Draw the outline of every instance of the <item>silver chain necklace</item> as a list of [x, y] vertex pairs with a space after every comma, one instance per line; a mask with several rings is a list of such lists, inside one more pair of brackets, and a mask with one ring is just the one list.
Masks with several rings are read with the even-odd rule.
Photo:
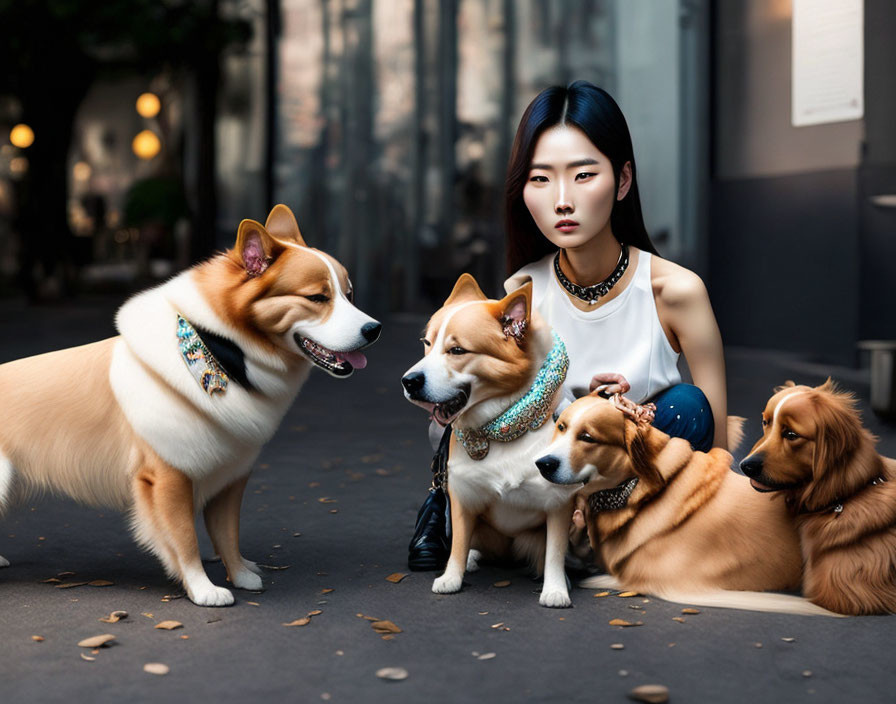
[[560, 266], [560, 251], [558, 251], [554, 259], [554, 268], [555, 274], [562, 287], [574, 297], [584, 302], [594, 305], [603, 297], [607, 295], [614, 286], [623, 276], [629, 263], [629, 248], [627, 244], [622, 243], [619, 257], [616, 266], [610, 276], [602, 281], [592, 285], [583, 287], [571, 282], [563, 273]]

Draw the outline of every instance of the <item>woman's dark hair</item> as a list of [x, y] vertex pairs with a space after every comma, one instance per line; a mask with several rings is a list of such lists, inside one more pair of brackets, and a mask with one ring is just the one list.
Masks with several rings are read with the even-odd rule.
[[523, 190], [528, 178], [533, 152], [538, 139], [545, 130], [560, 125], [570, 125], [580, 129], [597, 148], [610, 159], [617, 187], [621, 171], [626, 161], [631, 163], [632, 183], [627, 195], [620, 201], [615, 201], [611, 214], [611, 225], [614, 235], [619, 241], [656, 254], [643, 222], [632, 142], [624, 116], [613, 98], [604, 90], [584, 80], [578, 80], [566, 87], [556, 86], [544, 90], [530, 103], [522, 117], [514, 141], [508, 167], [504, 200], [507, 268], [509, 274], [553, 251], [555, 247], [538, 229], [523, 200]]

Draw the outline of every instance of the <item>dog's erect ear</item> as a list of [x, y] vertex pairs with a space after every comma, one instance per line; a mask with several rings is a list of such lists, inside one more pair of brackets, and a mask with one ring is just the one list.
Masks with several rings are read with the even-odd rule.
[[270, 235], [275, 238], [294, 242], [302, 246], [307, 246], [300, 232], [297, 222], [293, 213], [290, 208], [283, 204], [276, 204], [268, 216], [265, 224], [265, 228]]
[[525, 337], [531, 314], [532, 288], [532, 282], [530, 281], [506, 296], [493, 307], [493, 311], [500, 322], [506, 339], [514, 339], [519, 345]]
[[260, 223], [250, 219], [241, 221], [238, 231], [235, 249], [245, 268], [246, 273], [253, 277], [261, 275], [268, 267], [273, 260], [283, 249], [282, 245], [275, 240]]
[[656, 467], [646, 440], [646, 435], [652, 431], [652, 427], [635, 421], [623, 416], [625, 441], [627, 451], [632, 463], [633, 470], [638, 477], [655, 488], [661, 488], [666, 484], [662, 475]]
[[487, 300], [487, 296], [482, 291], [473, 276], [467, 273], [463, 273], [458, 279], [450, 295], [445, 301], [444, 305], [448, 305], [466, 301]]

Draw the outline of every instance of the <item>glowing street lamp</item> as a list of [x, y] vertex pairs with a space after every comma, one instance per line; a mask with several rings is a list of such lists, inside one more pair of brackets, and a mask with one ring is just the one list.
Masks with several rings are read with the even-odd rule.
[[14, 126], [10, 132], [9, 138], [11, 143], [18, 148], [25, 149], [33, 144], [35, 137], [33, 130], [27, 125], [23, 123], [21, 123]]
[[156, 116], [159, 112], [161, 107], [160, 100], [154, 93], [147, 92], [142, 94], [137, 98], [136, 105], [137, 112], [143, 117], [148, 119]]
[[143, 130], [135, 136], [132, 142], [132, 150], [140, 159], [149, 160], [153, 159], [159, 152], [161, 148], [161, 143], [159, 138], [156, 134], [149, 130]]

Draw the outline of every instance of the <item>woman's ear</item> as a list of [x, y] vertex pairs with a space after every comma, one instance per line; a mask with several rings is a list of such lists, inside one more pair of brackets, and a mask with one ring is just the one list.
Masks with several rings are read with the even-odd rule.
[[619, 182], [617, 190], [617, 200], [620, 201], [624, 199], [630, 190], [632, 183], [632, 173], [631, 162], [627, 161], [620, 171], [619, 178]]

